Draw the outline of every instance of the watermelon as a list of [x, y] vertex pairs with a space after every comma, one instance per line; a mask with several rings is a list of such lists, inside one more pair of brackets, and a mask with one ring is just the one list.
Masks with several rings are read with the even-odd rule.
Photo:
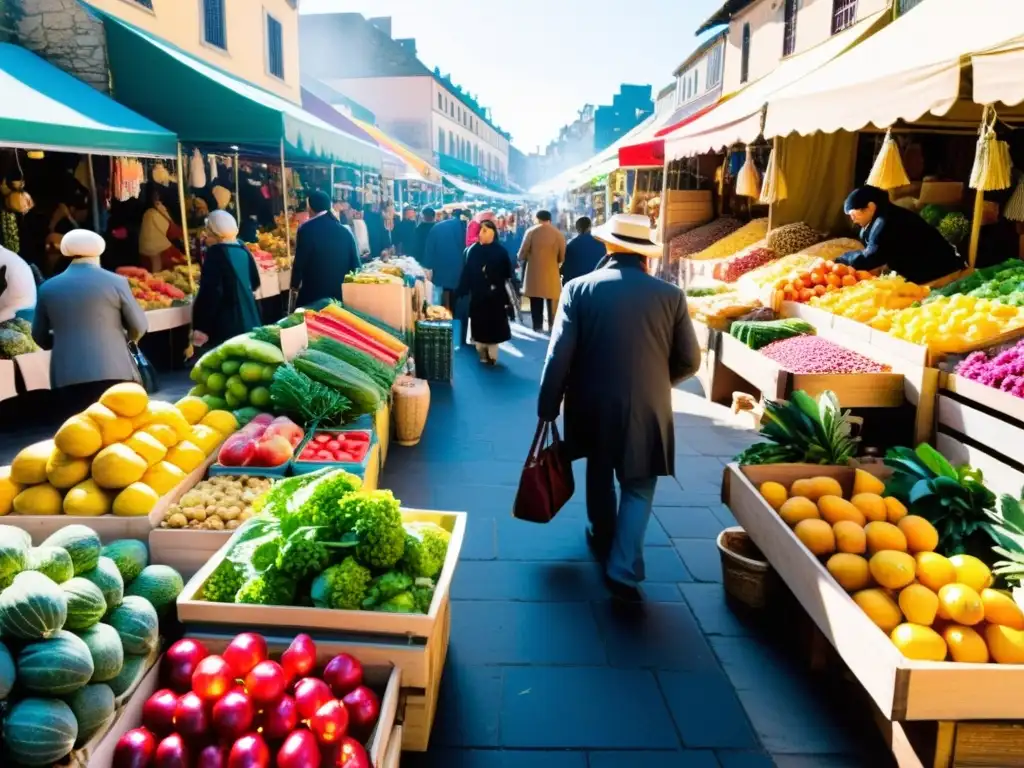
[[103, 593], [97, 585], [82, 577], [75, 577], [60, 586], [67, 595], [68, 601], [67, 619], [65, 623], [65, 628], [73, 631], [85, 630], [97, 624], [107, 612], [107, 604]]
[[100, 555], [102, 547], [99, 537], [92, 529], [80, 524], [73, 524], [57, 530], [42, 543], [43, 546], [56, 546], [64, 548], [70, 555], [74, 565], [74, 572], [76, 576], [96, 568]]
[[93, 676], [95, 669], [89, 646], [79, 637], [67, 631], [62, 631], [50, 639], [36, 641], [25, 646], [18, 655], [16, 666], [18, 684], [29, 692], [46, 696], [61, 696], [72, 693], [86, 685]]
[[124, 583], [128, 584], [136, 579], [149, 562], [149, 554], [146, 545], [139, 540], [117, 540], [104, 547], [101, 554], [114, 562], [121, 574]]
[[51, 638], [62, 630], [67, 618], [67, 595], [61, 588], [43, 574], [33, 571], [24, 571], [16, 576], [12, 585], [0, 592], [0, 635], [28, 640]]
[[4, 701], [10, 693], [15, 683], [15, 667], [14, 660], [7, 646], [2, 642], [0, 642], [0, 702]]
[[181, 575], [171, 567], [164, 565], [150, 565], [143, 569], [138, 578], [128, 587], [127, 594], [146, 598], [154, 607], [159, 614], [164, 612], [168, 606], [174, 604], [184, 585]]
[[114, 678], [106, 682], [116, 697], [120, 697], [131, 689], [134, 684], [144, 675], [147, 668], [148, 656], [125, 655], [123, 666], [120, 673]]
[[112, 559], [101, 556], [95, 568], [80, 575], [99, 587], [105, 598], [108, 610], [112, 610], [121, 604], [124, 593], [124, 581], [116, 564]]
[[159, 640], [159, 623], [156, 611], [150, 602], [141, 596], [126, 596], [121, 606], [113, 610], [106, 620], [120, 635], [125, 653], [145, 656], [155, 649]]
[[16, 576], [27, 568], [29, 560], [28, 556], [30, 545], [26, 546], [22, 538], [13, 535], [0, 537], [0, 589], [4, 588], [11, 584]]
[[121, 639], [114, 628], [106, 624], [98, 624], [80, 633], [79, 637], [85, 642], [91, 654], [94, 666], [94, 672], [90, 682], [99, 683], [114, 679], [121, 672], [124, 662], [124, 652]]
[[3, 725], [3, 738], [8, 753], [17, 763], [27, 766], [50, 766], [59, 762], [71, 752], [78, 735], [78, 724], [71, 707], [63, 701], [52, 699], [28, 698], [19, 702], [12, 707]]
[[7, 525], [0, 525], [0, 544], [5, 542], [9, 543], [13, 541], [19, 541], [27, 548], [32, 548], [32, 542], [31, 535], [26, 531], [18, 527]]
[[67, 551], [62, 548], [54, 546], [41, 546], [29, 550], [27, 570], [37, 571], [45, 575], [58, 584], [62, 584], [74, 577], [74, 568], [72, 560]]
[[74, 746], [78, 748], [85, 744], [95, 735], [105, 730], [113, 720], [115, 712], [115, 697], [109, 686], [104, 684], [91, 684], [82, 688], [66, 699], [75, 717], [78, 725], [78, 735]]

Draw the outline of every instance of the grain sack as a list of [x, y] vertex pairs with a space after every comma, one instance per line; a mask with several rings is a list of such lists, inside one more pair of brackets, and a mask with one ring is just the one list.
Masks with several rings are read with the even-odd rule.
[[813, 229], [802, 221], [777, 227], [767, 234], [767, 246], [778, 253], [780, 257], [799, 252], [821, 241], [824, 236], [818, 231]]
[[768, 218], [760, 218], [751, 221], [720, 239], [702, 250], [689, 257], [695, 260], [718, 259], [730, 257], [751, 246], [765, 239], [768, 229]]

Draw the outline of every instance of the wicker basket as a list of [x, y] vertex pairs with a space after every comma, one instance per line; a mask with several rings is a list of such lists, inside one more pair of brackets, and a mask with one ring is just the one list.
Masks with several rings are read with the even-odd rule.
[[430, 404], [430, 389], [426, 380], [405, 376], [399, 376], [394, 383], [392, 390], [394, 401], [392, 410], [396, 441], [400, 446], [413, 446], [419, 443], [426, 423]]
[[720, 552], [723, 574], [723, 585], [726, 592], [732, 597], [750, 607], [760, 609], [765, 607], [771, 592], [774, 579], [774, 571], [754, 544], [742, 527], [731, 527], [722, 531], [717, 538], [717, 545]]

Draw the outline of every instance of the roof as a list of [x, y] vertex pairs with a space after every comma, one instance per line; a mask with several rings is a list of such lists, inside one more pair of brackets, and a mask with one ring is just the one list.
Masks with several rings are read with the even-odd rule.
[[659, 100], [667, 96], [675, 91], [676, 87], [676, 83], [670, 83], [660, 89], [657, 94], [656, 99]]
[[672, 73], [677, 77], [680, 75], [689, 67], [703, 56], [707, 52], [712, 48], [724, 41], [728, 33], [728, 28], [724, 27], [716, 31], [698, 44], [698, 46]]
[[365, 122], [376, 123], [376, 117], [373, 112], [358, 102], [315, 78], [304, 75], [301, 78], [301, 88], [311, 93], [318, 98], [334, 106], [343, 105], [350, 111], [351, 115]]
[[702, 33], [719, 25], [728, 24], [735, 15], [745, 10], [760, 0], [726, 0], [726, 2], [707, 20], [698, 28], [697, 34]]
[[10, 44], [0, 44], [0, 91], [4, 96], [0, 101], [0, 133], [6, 146], [48, 149], [96, 154], [126, 154], [140, 156], [175, 156], [178, 141], [174, 134], [110, 98], [92, 87], [57, 68], [26, 49]]

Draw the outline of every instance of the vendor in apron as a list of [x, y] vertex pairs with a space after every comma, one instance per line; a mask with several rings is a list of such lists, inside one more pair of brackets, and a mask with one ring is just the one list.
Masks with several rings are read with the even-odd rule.
[[206, 222], [208, 234], [206, 255], [202, 266], [199, 291], [193, 306], [193, 345], [198, 346], [213, 346], [237, 335], [245, 333], [260, 325], [261, 321], [254, 293], [261, 286], [257, 267], [250, 253], [238, 239], [238, 226], [233, 216], [226, 211], [218, 210], [210, 214]]
[[173, 241], [181, 241], [184, 236], [183, 229], [172, 220], [168, 211], [161, 199], [161, 195], [157, 184], [151, 184], [149, 192], [149, 207], [143, 215], [139, 235], [139, 252], [142, 258], [143, 266], [153, 273], [187, 262], [186, 256], [175, 246]]

